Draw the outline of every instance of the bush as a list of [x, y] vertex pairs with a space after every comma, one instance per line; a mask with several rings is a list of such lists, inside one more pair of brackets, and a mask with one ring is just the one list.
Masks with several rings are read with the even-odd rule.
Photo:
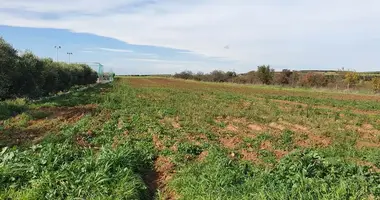
[[328, 82], [327, 81], [326, 77], [323, 75], [325, 74], [317, 73], [310, 72], [306, 74], [302, 76], [302, 77], [300, 80], [300, 84], [301, 86], [312, 87], [322, 87], [326, 86]]
[[373, 78], [372, 81], [372, 86], [373, 90], [377, 93], [380, 92], [380, 78], [376, 77], [377, 78]]
[[291, 79], [291, 75], [294, 73], [292, 71], [287, 69], [283, 69], [281, 73], [279, 73], [275, 80], [276, 83], [282, 85], [286, 85], [290, 84]]
[[69, 64], [61, 62], [55, 62], [51, 59], [40, 59], [31, 52], [27, 52], [20, 56], [17, 55], [17, 51], [9, 44], [5, 42], [1, 37], [0, 39], [0, 99], [20, 97], [36, 98], [53, 93], [70, 89], [73, 85], [83, 85], [95, 83], [97, 79], [97, 73], [88, 66], [83, 64]]
[[271, 66], [267, 65], [267, 66], [265, 65], [261, 65], [263, 66], [258, 66], [257, 75], [260, 80], [263, 84], [267, 84], [267, 85], [271, 83], [273, 79], [274, 75], [274, 70], [269, 67]]
[[348, 90], [351, 86], [355, 86], [359, 81], [359, 77], [358, 73], [354, 72], [347, 72], [345, 75], [345, 81], [348, 85], [347, 84]]
[[174, 76], [175, 78], [188, 79], [193, 79], [193, 73], [190, 71], [184, 71], [178, 74], [177, 72]]

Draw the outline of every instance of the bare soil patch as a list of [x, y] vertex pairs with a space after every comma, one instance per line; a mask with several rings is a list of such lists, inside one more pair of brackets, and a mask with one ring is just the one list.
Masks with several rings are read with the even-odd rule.
[[272, 128], [277, 129], [282, 131], [286, 129], [286, 127], [282, 125], [275, 122], [273, 122], [268, 125], [268, 126]]
[[238, 128], [235, 126], [231, 124], [230, 124], [228, 125], [227, 125], [226, 129], [227, 131], [236, 132], [238, 131]]
[[153, 137], [153, 141], [155, 148], [159, 150], [163, 150], [165, 147], [160, 140], [158, 135], [154, 134]]
[[248, 127], [250, 130], [257, 131], [262, 131], [265, 129], [261, 126], [256, 124], [249, 124]]
[[198, 161], [203, 161], [208, 155], [208, 151], [203, 151], [198, 157]]
[[253, 149], [248, 149], [250, 150], [244, 149], [243, 148], [240, 152], [241, 156], [242, 154], [242, 159], [248, 161], [255, 163], [259, 163], [263, 162], [259, 159], [259, 156], [257, 152], [253, 151]]
[[219, 140], [223, 146], [229, 149], [233, 149], [237, 146], [242, 142], [242, 139], [238, 137], [234, 136], [236, 137], [226, 138], [220, 138]]
[[154, 170], [150, 171], [147, 172], [143, 177], [143, 179], [146, 185], [147, 185], [152, 198], [155, 196], [157, 190], [160, 190], [164, 196], [164, 199], [170, 200], [174, 199], [178, 199], [178, 197], [175, 193], [174, 191], [169, 190], [166, 186], [168, 182], [172, 177], [173, 173], [175, 172], [174, 169], [175, 165], [172, 162], [170, 158], [163, 156], [158, 156], [155, 161], [154, 164]]
[[359, 149], [364, 148], [380, 148], [380, 144], [378, 143], [373, 142], [369, 141], [359, 141], [356, 143], [356, 147]]
[[[33, 119], [27, 122], [27, 127], [19, 127], [11, 123], [10, 125], [0, 132], [0, 139], [1, 143], [5, 143], [0, 145], [9, 146], [19, 145], [30, 142], [36, 143], [40, 141], [45, 137], [48, 132], [59, 132], [59, 126], [62, 122], [69, 123], [74, 123], [78, 121], [87, 114], [95, 111], [98, 105], [92, 104], [84, 105], [72, 107], [43, 107], [29, 111], [32, 113], [44, 113], [45, 117], [41, 119]], [[87, 146], [80, 138], [78, 138], [78, 142], [83, 146]], [[16, 122], [18, 122], [19, 115], [10, 120]]]
[[326, 147], [330, 145], [331, 143], [331, 138], [325, 137], [327, 136], [317, 135], [313, 133], [307, 133], [307, 139], [303, 139], [299, 137], [296, 141], [296, 145], [302, 147], [306, 148], [311, 147]]

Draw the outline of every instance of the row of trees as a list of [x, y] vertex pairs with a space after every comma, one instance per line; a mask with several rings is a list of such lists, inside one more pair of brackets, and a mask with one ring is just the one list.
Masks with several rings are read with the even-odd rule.
[[36, 98], [58, 92], [67, 90], [75, 85], [83, 85], [95, 83], [98, 77], [96, 72], [87, 65], [81, 64], [69, 64], [61, 62], [55, 62], [51, 59], [40, 59], [31, 52], [27, 52], [21, 55], [8, 43], [4, 39], [0, 38], [0, 99], [12, 98], [19, 97]]
[[[307, 87], [327, 87], [339, 89], [349, 89], [355, 87], [362, 81], [366, 81], [367, 80], [362, 80], [358, 73], [350, 71], [339, 71], [334, 74], [326, 74], [322, 72], [307, 72], [305, 73], [284, 69], [280, 72], [276, 72], [268, 65], [261, 65], [263, 66], [258, 66], [256, 71], [251, 71], [247, 73], [238, 75], [234, 72], [229, 71], [227, 72], [216, 70], [206, 74], [201, 72], [195, 73], [188, 71], [184, 71], [180, 73], [176, 73], [173, 77], [185, 79], [191, 79], [201, 81], [224, 82], [230, 82], [248, 84], [266, 84], [285, 85]], [[372, 88], [376, 91], [380, 91], [380, 78], [372, 78]]]

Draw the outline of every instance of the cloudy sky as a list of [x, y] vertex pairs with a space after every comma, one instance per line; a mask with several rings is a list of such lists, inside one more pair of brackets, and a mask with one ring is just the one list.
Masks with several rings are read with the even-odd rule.
[[380, 70], [380, 0], [320, 0], [316, 1], [306, 0], [159, 0], [68, 0], [64, 1], [52, 0], [0, 0], [0, 35], [19, 49], [31, 49], [39, 56], [56, 58], [55, 45], [62, 45], [59, 55], [59, 60], [68, 60], [67, 52], [73, 52], [72, 61], [77, 62], [100, 62], [118, 74], [141, 74], [172, 73], [184, 70], [203, 71], [207, 72], [216, 69], [244, 72], [255, 69], [257, 65], [268, 64], [278, 70], [283, 68], [298, 69], [337, 69], [342, 67], [359, 71]]

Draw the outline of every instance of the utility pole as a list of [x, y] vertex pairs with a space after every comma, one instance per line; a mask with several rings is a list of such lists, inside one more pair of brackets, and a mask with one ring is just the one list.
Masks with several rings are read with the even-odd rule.
[[57, 50], [57, 54], [56, 57], [57, 55], [56, 60], [58, 63], [58, 53], [60, 48], [61, 50], [61, 46], [55, 46], [54, 48], [58, 49]]
[[73, 53], [71, 52], [67, 52], [67, 53], [69, 57], [69, 65], [70, 63], [70, 58], [72, 54], [73, 56]]

